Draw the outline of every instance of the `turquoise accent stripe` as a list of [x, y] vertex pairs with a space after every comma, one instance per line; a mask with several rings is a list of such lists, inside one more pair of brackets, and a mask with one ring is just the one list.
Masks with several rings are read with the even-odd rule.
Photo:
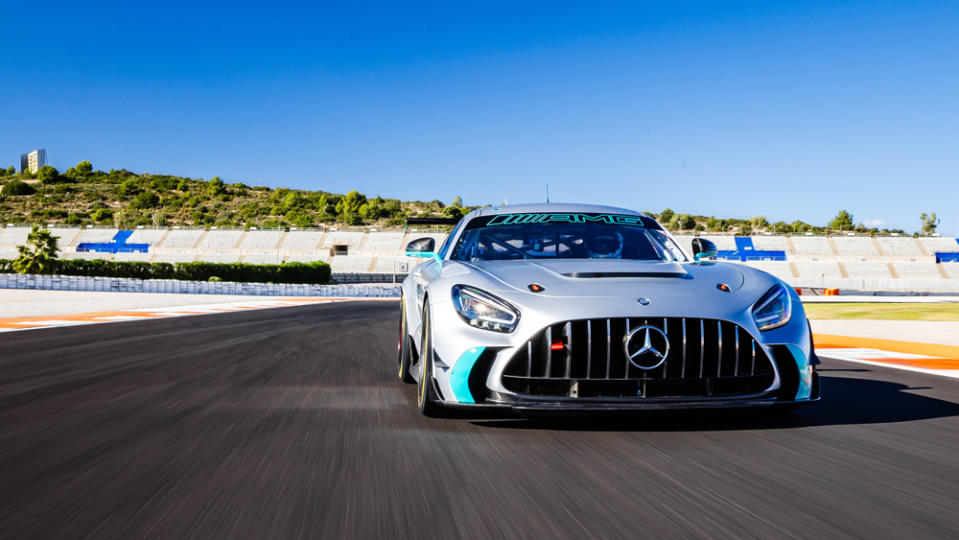
[[485, 347], [474, 347], [465, 351], [459, 358], [451, 370], [449, 381], [455, 398], [459, 403], [473, 404], [475, 401], [469, 389], [468, 382], [469, 376], [472, 369], [476, 362], [485, 351]]
[[797, 345], [788, 344], [787, 347], [796, 361], [799, 375], [799, 382], [797, 394], [795, 400], [809, 399], [811, 395], [812, 375], [812, 367], [802, 350]]

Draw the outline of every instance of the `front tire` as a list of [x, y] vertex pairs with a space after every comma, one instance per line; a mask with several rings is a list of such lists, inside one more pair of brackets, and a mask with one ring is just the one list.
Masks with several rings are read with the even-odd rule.
[[424, 309], [422, 318], [421, 357], [419, 364], [420, 375], [417, 387], [417, 404], [422, 414], [428, 417], [441, 417], [443, 412], [442, 406], [437, 401], [432, 382], [433, 354], [433, 344], [428, 304]]
[[401, 297], [401, 315], [397, 353], [398, 361], [397, 376], [399, 380], [405, 383], [411, 384], [416, 382], [410, 373], [410, 359], [412, 355], [411, 346], [412, 344], [409, 335], [406, 313], [405, 302], [405, 297]]

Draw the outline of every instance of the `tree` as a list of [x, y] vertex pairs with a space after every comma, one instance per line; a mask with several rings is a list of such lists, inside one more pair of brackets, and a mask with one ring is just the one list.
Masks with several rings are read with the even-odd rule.
[[455, 207], [462, 207], [462, 200], [461, 198], [458, 194], [453, 200], [450, 206]]
[[13, 176], [16, 174], [16, 170], [14, 166], [10, 165], [5, 171], [6, 175], [9, 176]]
[[829, 222], [829, 228], [833, 230], [837, 230], [841, 231], [846, 230], [851, 230], [854, 228], [853, 217], [850, 213], [845, 210], [840, 210], [832, 221]]
[[751, 226], [755, 229], [767, 229], [769, 226], [769, 222], [765, 216], [755, 216], [750, 219]]
[[459, 219], [463, 217], [465, 211], [460, 206], [456, 205], [452, 205], [444, 208], [442, 213], [444, 217], [455, 219]]
[[211, 197], [215, 197], [226, 192], [225, 184], [218, 176], [214, 176], [210, 181], [208, 185], [208, 192]]
[[658, 221], [661, 223], [669, 223], [672, 219], [675, 213], [671, 209], [667, 208], [660, 213]]
[[54, 167], [49, 165], [45, 165], [38, 170], [37, 176], [41, 184], [51, 184], [56, 182], [59, 176], [59, 171]]
[[23, 274], [39, 274], [52, 272], [56, 262], [58, 250], [57, 239], [49, 231], [34, 225], [27, 237], [26, 244], [18, 247], [19, 256], [13, 263], [13, 269], [17, 272]]
[[91, 162], [84, 160], [75, 165], [75, 170], [79, 173], [83, 174], [87, 174], [93, 171]]
[[920, 218], [922, 229], [922, 233], [925, 235], [931, 235], [935, 234], [940, 222], [935, 212], [928, 214], [924, 212], [920, 214]]
[[140, 187], [136, 181], [137, 180], [130, 179], [122, 182], [122, 183], [119, 189], [119, 195], [123, 198], [128, 198], [132, 197], [137, 194], [141, 191]]
[[339, 200], [336, 206], [336, 212], [340, 219], [345, 223], [351, 225], [355, 225], [361, 223], [360, 210], [367, 201], [364, 195], [355, 190], [352, 190]]

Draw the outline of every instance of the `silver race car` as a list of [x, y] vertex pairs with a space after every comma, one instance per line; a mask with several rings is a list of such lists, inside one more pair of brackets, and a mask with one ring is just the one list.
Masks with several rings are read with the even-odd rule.
[[502, 407], [522, 412], [565, 410], [600, 411], [617, 410], [741, 407], [788, 408], [820, 399], [810, 328], [795, 290], [771, 275], [747, 266], [709, 261], [718, 253], [714, 244], [699, 237], [692, 241], [692, 258], [653, 218], [622, 208], [575, 204], [541, 204], [483, 208], [466, 215], [438, 249], [433, 238], [418, 238], [407, 245], [407, 255], [428, 257], [403, 281], [397, 368], [398, 379], [417, 384], [417, 403], [422, 413], [431, 417], [456, 408]]

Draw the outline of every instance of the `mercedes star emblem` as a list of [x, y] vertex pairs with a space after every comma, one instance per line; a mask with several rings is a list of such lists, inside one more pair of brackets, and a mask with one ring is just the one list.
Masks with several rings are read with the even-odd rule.
[[646, 325], [631, 330], [624, 338], [624, 350], [629, 362], [641, 370], [651, 370], [663, 365], [669, 353], [669, 341], [665, 333], [657, 327]]

